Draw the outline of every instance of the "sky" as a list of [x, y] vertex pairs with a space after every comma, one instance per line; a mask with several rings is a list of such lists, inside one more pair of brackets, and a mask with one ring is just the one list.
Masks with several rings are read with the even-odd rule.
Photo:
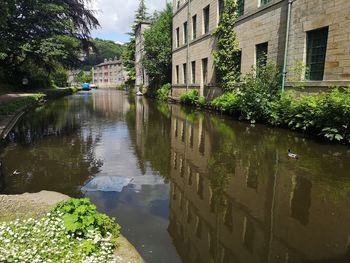
[[[97, 11], [96, 16], [100, 22], [101, 28], [97, 29], [92, 32], [92, 36], [108, 40], [112, 40], [118, 43], [124, 43], [128, 41], [129, 37], [126, 32], [129, 32], [134, 18], [135, 12], [138, 8], [139, 0], [91, 0], [91, 8]], [[145, 0], [148, 11], [151, 15], [155, 10], [162, 10], [165, 6], [167, 0]]]

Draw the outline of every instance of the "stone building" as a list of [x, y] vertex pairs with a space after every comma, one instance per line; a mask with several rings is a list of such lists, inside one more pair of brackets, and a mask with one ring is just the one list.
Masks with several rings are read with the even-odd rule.
[[[252, 67], [265, 58], [275, 63], [282, 69], [285, 61], [286, 65], [287, 86], [292, 86], [296, 82], [303, 81], [305, 86], [344, 86], [350, 84], [350, 18], [348, 14], [350, 7], [350, 1], [342, 0], [237, 0], [238, 4], [237, 12], [238, 16], [236, 27], [237, 36], [241, 50], [241, 73], [244, 74], [251, 71]], [[215, 48], [215, 39], [212, 34], [218, 26], [220, 15], [224, 8], [224, 0], [194, 0], [189, 2], [185, 0], [174, 0], [173, 29], [173, 85], [172, 95], [176, 97], [189, 88], [199, 89], [201, 95], [209, 97], [216, 96], [219, 91], [216, 87], [215, 73], [212, 52]], [[286, 40], [288, 9], [289, 2], [291, 7], [289, 42], [285, 46]], [[287, 46], [287, 60], [284, 59]]]
[[135, 83], [137, 90], [141, 87], [147, 88], [149, 84], [149, 78], [144, 67], [142, 63], [142, 61], [144, 54], [144, 37], [143, 35], [146, 29], [147, 30], [150, 26], [150, 22], [144, 21], [145, 22], [141, 22], [136, 26], [135, 33], [135, 61], [136, 79]]
[[97, 85], [100, 88], [115, 88], [122, 85], [126, 83], [127, 77], [127, 73], [124, 69], [122, 61], [117, 59], [117, 58], [112, 59], [107, 60], [107, 58], [103, 63], [96, 65], [93, 69], [93, 84]]

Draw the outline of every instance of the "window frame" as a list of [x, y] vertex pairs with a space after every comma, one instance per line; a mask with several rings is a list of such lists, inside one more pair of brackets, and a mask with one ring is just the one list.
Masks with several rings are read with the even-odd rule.
[[195, 40], [197, 37], [197, 14], [193, 16], [192, 17], [192, 40]]
[[[305, 77], [306, 80], [315, 81], [324, 81], [325, 67], [327, 52], [329, 33], [329, 27], [317, 28], [319, 29], [311, 30], [306, 32], [306, 61], [307, 71]], [[319, 33], [324, 33], [324, 36], [316, 35]], [[325, 42], [314, 42], [320, 39]], [[320, 59], [315, 61], [315, 57], [317, 57]], [[316, 70], [315, 68], [316, 65]], [[317, 69], [318, 66], [318, 71]]]
[[210, 4], [208, 5], [204, 8], [203, 9], [203, 34], [208, 34], [210, 30]]

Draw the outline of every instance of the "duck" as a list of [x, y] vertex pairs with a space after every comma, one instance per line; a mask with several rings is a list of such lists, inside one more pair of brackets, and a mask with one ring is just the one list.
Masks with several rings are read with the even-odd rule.
[[288, 157], [292, 158], [293, 159], [299, 159], [299, 156], [296, 154], [291, 152], [291, 149], [288, 149]]
[[19, 175], [21, 173], [19, 172], [16, 170], [15, 170], [12, 175]]

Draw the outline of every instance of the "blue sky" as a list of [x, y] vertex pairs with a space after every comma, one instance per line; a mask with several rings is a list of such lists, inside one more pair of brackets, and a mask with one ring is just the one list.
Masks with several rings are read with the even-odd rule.
[[[102, 27], [92, 32], [92, 36], [108, 40], [112, 40], [116, 42], [122, 42], [124, 43], [128, 41], [129, 37], [127, 34], [130, 30], [134, 17], [135, 11], [137, 8], [140, 0], [91, 0], [92, 9], [97, 11], [96, 15]], [[162, 10], [165, 6], [167, 0], [145, 0], [148, 10], [148, 12], [152, 14], [156, 10]]]

